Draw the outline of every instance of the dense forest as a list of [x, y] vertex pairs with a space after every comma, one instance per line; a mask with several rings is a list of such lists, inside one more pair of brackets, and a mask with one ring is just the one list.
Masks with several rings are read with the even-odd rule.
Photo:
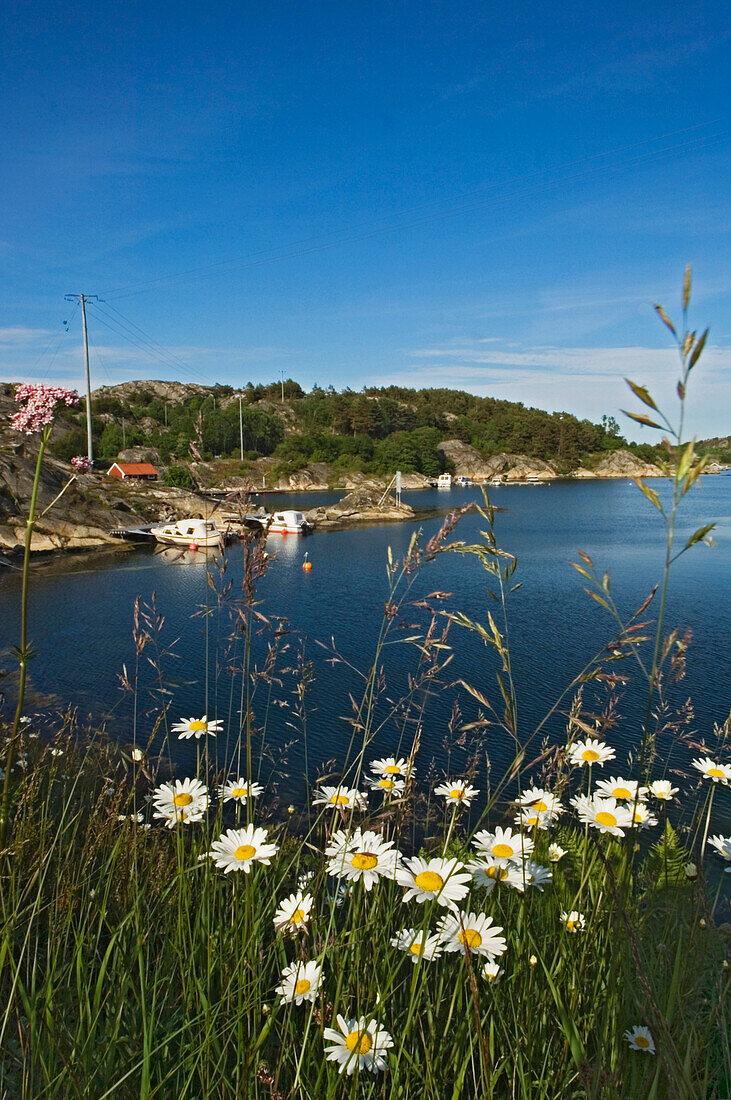
[[[447, 389], [365, 388], [360, 391], [314, 388], [306, 393], [294, 380], [266, 385], [196, 387], [184, 400], [163, 400], [143, 383], [128, 383], [93, 396], [93, 432], [96, 456], [100, 464], [113, 461], [120, 451], [132, 447], [156, 448], [164, 465], [194, 459], [241, 458], [242, 441], [245, 461], [250, 463], [263, 456], [272, 456], [275, 475], [284, 477], [314, 462], [326, 462], [334, 471], [391, 474], [396, 468], [432, 477], [449, 468], [449, 461], [438, 447], [442, 441], [456, 439], [475, 448], [485, 458], [503, 452], [525, 455], [551, 462], [560, 473], [593, 463], [597, 456], [626, 446], [643, 460], [654, 461], [658, 450], [650, 444], [627, 444], [614, 418], [605, 415], [599, 425], [566, 413], [549, 413], [517, 403]], [[69, 430], [54, 441], [53, 450], [62, 459], [86, 451], [85, 414], [82, 406]]]

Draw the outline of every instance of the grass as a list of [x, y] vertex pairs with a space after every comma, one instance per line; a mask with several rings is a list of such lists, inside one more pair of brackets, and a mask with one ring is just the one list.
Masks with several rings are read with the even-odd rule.
[[[577, 566], [594, 598], [613, 619], [611, 641], [566, 688], [529, 738], [520, 733], [510, 654], [510, 601], [518, 562], [499, 546], [488, 499], [481, 510], [485, 531], [477, 546], [448, 540], [460, 519], [454, 514], [424, 547], [415, 536], [403, 561], [388, 560], [384, 618], [346, 729], [349, 741], [338, 771], [313, 782], [304, 803], [287, 811], [265, 796], [226, 802], [216, 793], [225, 779], [258, 780], [266, 757], [268, 717], [292, 669], [282, 624], [266, 621], [256, 600], [256, 582], [269, 565], [259, 542], [245, 544], [243, 590], [233, 595], [223, 567], [210, 573], [210, 600], [203, 616], [211, 681], [226, 667], [231, 686], [225, 736], [199, 739], [195, 774], [210, 796], [198, 821], [161, 818], [161, 783], [175, 783], [174, 687], [165, 674], [159, 609], [135, 607], [136, 666], [123, 679], [137, 704], [140, 664], [150, 658], [156, 671], [157, 717], [149, 744], [142, 744], [135, 722], [132, 752], [77, 726], [71, 711], [48, 741], [28, 721], [15, 723], [5, 744], [8, 804], [0, 862], [0, 1098], [243, 1098], [294, 1100], [392, 1097], [407, 1100], [593, 1100], [728, 1097], [731, 1081], [726, 1004], [730, 976], [720, 894], [725, 878], [708, 838], [718, 830], [729, 722], [707, 743], [684, 746], [719, 761], [719, 774], [677, 780], [657, 754], [658, 734], [683, 727], [672, 708], [672, 682], [682, 676], [686, 642], [663, 624], [677, 507], [698, 473], [692, 446], [675, 452], [668, 546], [655, 632], [646, 630], [647, 602], [628, 623], [619, 618], [608, 581], [584, 554]], [[454, 640], [463, 629], [477, 634], [498, 657], [497, 685], [460, 683], [480, 707], [480, 720], [466, 724], [455, 708], [451, 736], [477, 736], [488, 723], [514, 745], [512, 763], [487, 783], [478, 759], [460, 778], [482, 789], [474, 806], [436, 794], [420, 744], [431, 695], [458, 652]], [[441, 552], [475, 555], [484, 567], [496, 614], [485, 621], [440, 611], [440, 593], [425, 601], [426, 627], [399, 631], [415, 578]], [[634, 760], [590, 763], [588, 736], [610, 746], [617, 720], [616, 686], [630, 666], [648, 683], [648, 710]], [[312, 802], [324, 784], [363, 791], [375, 772], [373, 743], [388, 731], [405, 785], [393, 793], [370, 790], [367, 810]], [[583, 804], [614, 771], [645, 786], [669, 776], [680, 788], [672, 801], [646, 799], [652, 818], [647, 829], [631, 820], [644, 803], [637, 794], [617, 804]], [[405, 901], [412, 858], [455, 861], [436, 896]], [[299, 1005], [278, 992], [286, 967], [310, 961], [322, 967], [322, 984]], [[316, 671], [303, 654], [289, 725], [306, 747], [308, 702], [318, 687]], [[391, 643], [412, 647], [413, 667], [406, 692], [399, 699], [382, 677], [384, 651]], [[563, 812], [516, 821], [515, 793], [536, 784], [559, 800]], [[393, 946], [398, 935], [436, 934], [450, 911], [457, 915], [452, 939], [442, 933], [435, 959]], [[292, 930], [274, 926], [278, 906], [297, 892], [309, 895], [312, 910]], [[227, 875], [211, 855], [218, 840], [231, 829], [250, 829], [235, 840], [237, 870]], [[510, 828], [509, 843], [533, 849], [529, 858], [502, 862], [496, 828]], [[639, 1025], [650, 1029], [655, 1053], [633, 1049], [624, 1034]], [[559, 712], [566, 715], [566, 745], [544, 741], [545, 727]], [[593, 809], [616, 816], [619, 835], [603, 832], [586, 822]], [[685, 386], [698, 344], [680, 339]], [[341, 1017], [347, 1064], [329, 1058]], [[388, 871], [369, 888], [354, 870], [373, 865]], [[277, 847], [266, 865], [254, 857], [264, 841]], [[542, 867], [552, 876], [542, 887], [529, 883]], [[466, 878], [454, 908], [442, 902]], [[485, 873], [464, 869], [481, 854]], [[206, 675], [201, 710], [214, 693]]]

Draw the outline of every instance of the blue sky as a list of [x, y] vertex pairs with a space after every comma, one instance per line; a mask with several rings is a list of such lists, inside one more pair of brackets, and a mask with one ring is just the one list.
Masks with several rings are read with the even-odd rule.
[[692, 0], [684, 4], [428, 2], [108, 3], [87, 7], [6, 0], [0, 18], [2, 137], [0, 379], [81, 382], [80, 323], [63, 294], [82, 291], [105, 299], [89, 309], [93, 385], [149, 377], [235, 384], [292, 375], [304, 385], [447, 385], [596, 419], [632, 402], [621, 380], [627, 374], [672, 403], [677, 361], [651, 306], [658, 299], [677, 315], [684, 263], [694, 263], [693, 323], [713, 329], [690, 402], [690, 430], [700, 436], [728, 433], [731, 400], [729, 20], [725, 4]]

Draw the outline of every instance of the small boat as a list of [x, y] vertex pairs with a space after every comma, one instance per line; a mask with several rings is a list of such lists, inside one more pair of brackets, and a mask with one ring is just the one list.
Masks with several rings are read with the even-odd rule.
[[446, 488], [452, 488], [452, 478], [449, 473], [445, 472], [445, 473], [440, 474], [437, 480], [437, 485], [439, 489]]
[[150, 531], [157, 541], [166, 544], [197, 548], [216, 547], [223, 548], [224, 540], [224, 533], [212, 521], [200, 519], [185, 519], [158, 526], [153, 526]]
[[289, 533], [305, 535], [311, 533], [312, 528], [302, 512], [294, 510], [287, 510], [279, 512], [272, 513], [268, 528], [269, 533], [274, 533], [289, 534]]

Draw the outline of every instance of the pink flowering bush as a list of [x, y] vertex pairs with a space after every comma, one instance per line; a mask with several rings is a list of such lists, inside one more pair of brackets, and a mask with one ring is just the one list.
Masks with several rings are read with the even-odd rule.
[[14, 400], [23, 406], [11, 417], [11, 425], [13, 429], [29, 434], [35, 434], [52, 423], [56, 405], [61, 402], [69, 407], [76, 407], [80, 401], [77, 391], [59, 387], [53, 387], [40, 384], [24, 383], [17, 387]]
[[71, 458], [70, 463], [78, 475], [79, 474], [85, 474], [91, 471], [93, 465], [87, 456], [76, 456]]

